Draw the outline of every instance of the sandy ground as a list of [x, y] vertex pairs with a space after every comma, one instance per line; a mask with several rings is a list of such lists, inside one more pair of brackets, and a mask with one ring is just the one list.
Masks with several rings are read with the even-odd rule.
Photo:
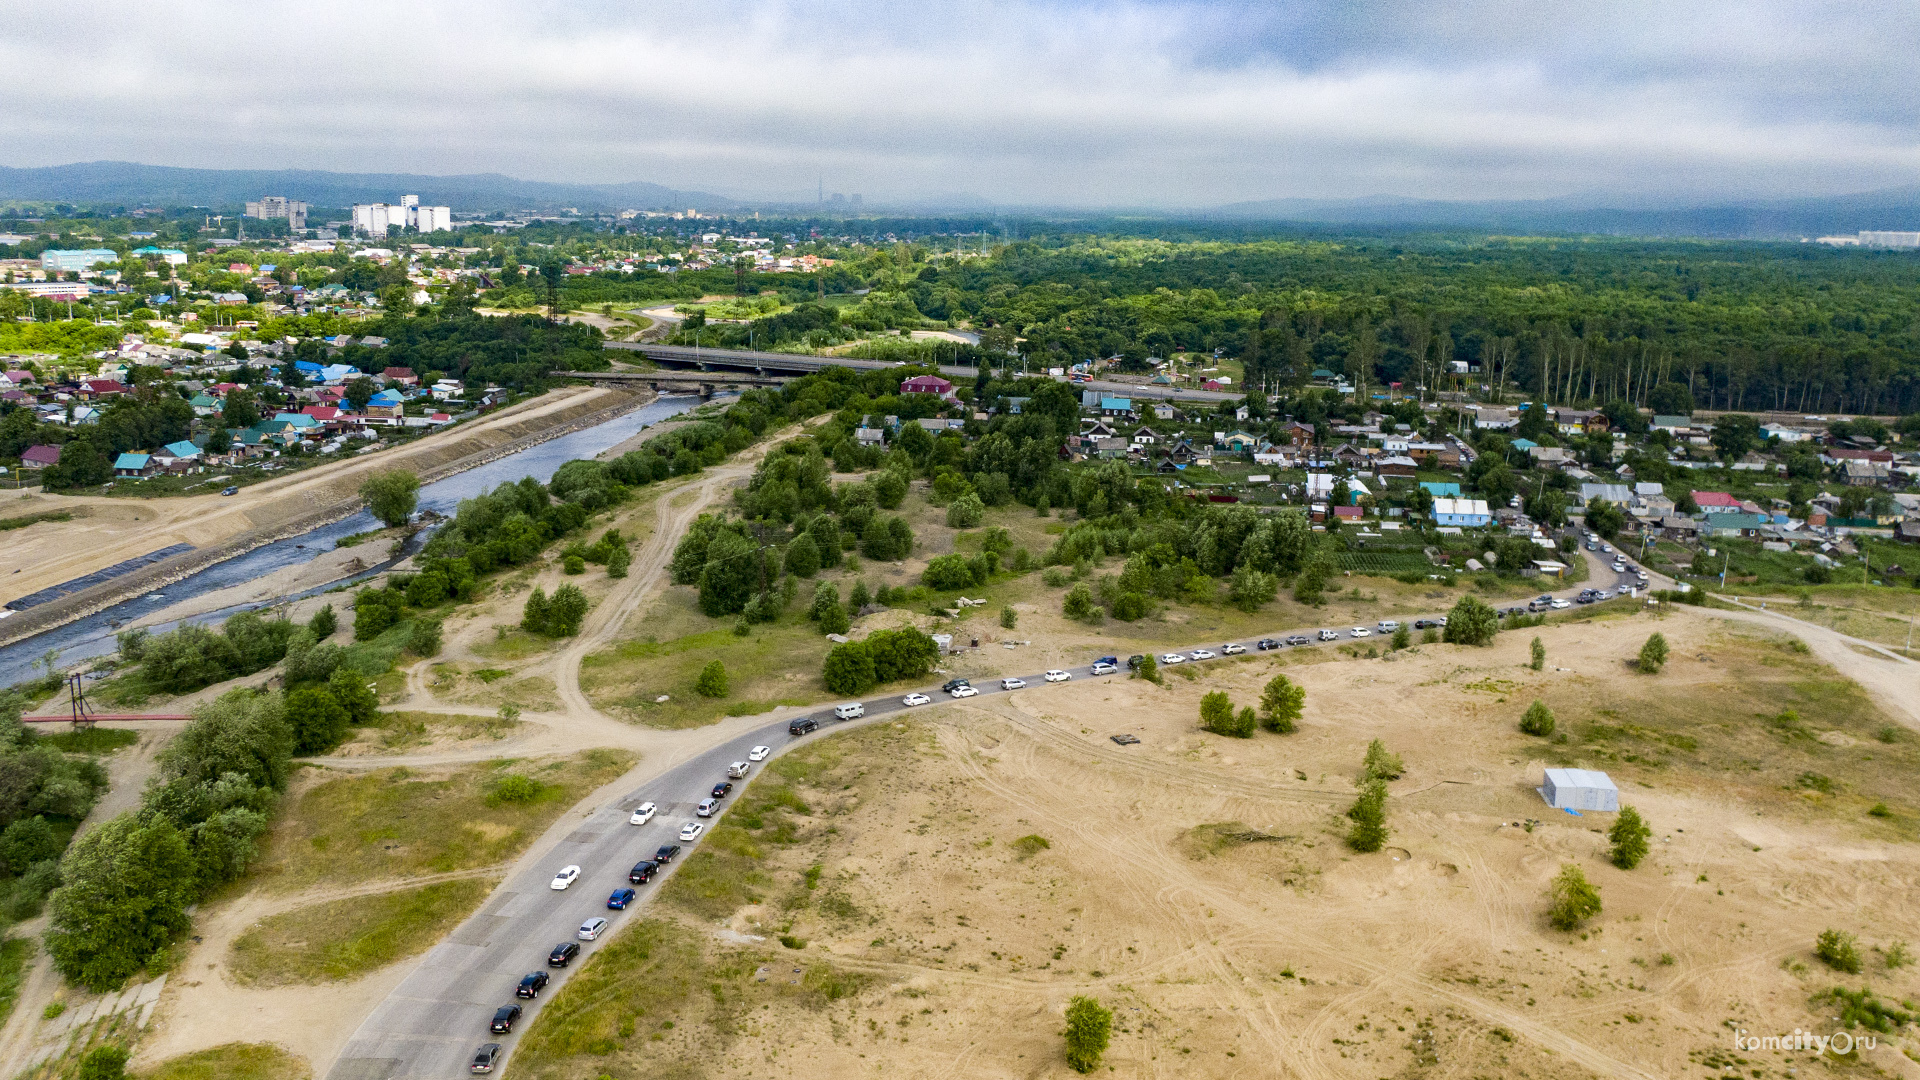
[[[130, 625], [140, 627], [189, 618], [241, 604], [264, 602], [339, 580], [385, 560], [388, 547], [402, 534], [394, 531], [391, 536], [376, 537], [360, 545], [321, 552], [306, 562], [285, 567], [249, 581], [198, 596], [144, 615]], [[328, 602], [334, 603], [337, 612], [346, 604], [337, 596], [321, 600], [312, 598], [297, 605], [302, 610]]]
[[564, 411], [587, 411], [617, 401], [617, 392], [595, 388], [563, 388], [488, 416], [392, 449], [331, 462], [247, 487], [232, 498], [211, 494], [149, 499], [50, 495], [35, 491], [0, 500], [8, 517], [48, 510], [69, 510], [76, 514], [74, 521], [42, 523], [7, 533], [0, 545], [10, 572], [0, 578], [0, 601], [10, 600], [179, 542], [204, 547], [258, 527], [269, 527], [300, 514], [351, 497], [366, 474], [399, 467], [420, 469], [518, 437], [528, 423]]
[[[1541, 805], [1539, 743], [1514, 732], [1516, 705], [1494, 710], [1470, 684], [1492, 677], [1545, 688], [1614, 675], [1650, 630], [1641, 619], [1543, 629], [1557, 671], [1523, 674], [1528, 635], [1505, 636], [1491, 651], [1433, 647], [1397, 662], [1348, 660], [1285, 666], [1310, 692], [1300, 733], [1230, 741], [1196, 730], [1197, 698], [1217, 687], [1246, 702], [1278, 665], [1265, 658], [1203, 679], [1048, 687], [924, 713], [891, 744], [856, 734], [831, 781], [803, 788], [802, 843], [775, 856], [767, 903], [746, 905], [716, 928], [768, 938], [787, 931], [811, 942], [794, 962], [830, 952], [833, 965], [872, 980], [856, 1000], [754, 1013], [732, 1041], [698, 1049], [707, 1076], [1061, 1076], [1059, 1017], [1072, 994], [1094, 994], [1117, 1011], [1109, 1063], [1123, 1076], [1679, 1076], [1733, 1045], [1727, 1020], [1756, 1033], [1829, 1030], [1807, 999], [1840, 980], [1900, 999], [1920, 988], [1912, 968], [1837, 979], [1809, 955], [1818, 931], [1839, 924], [1873, 945], [1920, 935], [1909, 891], [1920, 876], [1920, 852], [1836, 817], [1784, 812], [1763, 794], [1756, 803], [1702, 775], [1660, 773], [1655, 786], [1621, 785], [1655, 827], [1653, 856], [1631, 873], [1604, 863], [1606, 814], [1574, 818]], [[1359, 856], [1340, 841], [1359, 760], [1372, 737], [1406, 756], [1407, 773], [1391, 785], [1389, 847]], [[1553, 931], [1544, 920], [1548, 878], [1573, 861], [1600, 887], [1606, 907], [1582, 935]], [[1690, 612], [1659, 624], [1681, 654], [1729, 648], [1719, 620]], [[1223, 821], [1274, 839], [1209, 850], [1192, 830]], [[1809, 1054], [1740, 1053], [1768, 1077], [1810, 1064]], [[1868, 1058], [1884, 1075], [1920, 1077], [1920, 1067], [1886, 1043]], [[816, 862], [826, 891], [791, 907], [801, 869]], [[1706, 663], [1669, 669], [1676, 682], [1710, 684], [1715, 672]], [[1044, 836], [1051, 846], [1027, 858], [1011, 848], [1022, 835]], [[563, 1073], [590, 1077], [610, 1069], [596, 1056]], [[1119, 748], [1106, 737], [1125, 730], [1143, 743]]]

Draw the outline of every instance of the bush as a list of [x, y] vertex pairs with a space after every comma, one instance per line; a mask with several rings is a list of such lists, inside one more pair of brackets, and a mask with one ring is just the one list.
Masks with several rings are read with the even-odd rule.
[[523, 606], [522, 629], [532, 633], [544, 633], [548, 622], [550, 607], [550, 602], [544, 590], [536, 585]]
[[1251, 736], [1254, 730], [1254, 718], [1251, 710], [1247, 710], [1240, 716], [1236, 716], [1230, 697], [1223, 691], [1212, 691], [1203, 696], [1200, 702], [1199, 713], [1202, 728], [1213, 733], [1231, 737], [1245, 738]]
[[1847, 973], [1860, 973], [1862, 966], [1857, 940], [1854, 935], [1834, 929], [1826, 929], [1817, 936], [1815, 946], [1815, 955], [1830, 968]]
[[618, 547], [610, 552], [607, 561], [607, 570], [609, 578], [622, 579], [628, 576], [632, 555], [625, 547]]
[[1390, 640], [1390, 648], [1395, 651], [1407, 649], [1411, 643], [1411, 631], [1403, 624], [1395, 630]]
[[486, 804], [491, 807], [528, 804], [537, 800], [546, 790], [546, 786], [533, 778], [518, 774], [510, 774], [499, 779], [491, 785], [485, 799]]
[[1538, 671], [1543, 669], [1546, 656], [1546, 651], [1542, 639], [1536, 636], [1531, 643], [1531, 670]]
[[1608, 835], [1613, 846], [1609, 857], [1614, 865], [1625, 870], [1632, 870], [1649, 854], [1651, 830], [1632, 806], [1623, 807]]
[[728, 676], [723, 663], [717, 659], [710, 662], [701, 670], [694, 687], [696, 693], [709, 698], [722, 698], [728, 695]]
[[579, 575], [585, 572], [586, 560], [579, 554], [568, 554], [563, 559], [563, 572], [568, 575]]
[[1134, 671], [1134, 676], [1157, 684], [1161, 683], [1161, 677], [1156, 659], [1150, 654], [1145, 654]]
[[347, 711], [349, 724], [353, 726], [368, 726], [376, 721], [378, 714], [376, 695], [368, 686], [363, 675], [357, 671], [346, 668], [339, 668], [334, 671], [328, 682], [328, 689], [334, 698]]
[[438, 655], [442, 646], [442, 624], [440, 620], [420, 618], [414, 621], [409, 638], [407, 648], [417, 656], [430, 657]]
[[1557, 929], [1565, 931], [1576, 930], [1588, 919], [1599, 913], [1602, 908], [1599, 892], [1588, 881], [1578, 864], [1565, 864], [1550, 886], [1551, 901], [1548, 913], [1550, 923]]
[[1381, 740], [1375, 739], [1370, 743], [1363, 762], [1363, 779], [1369, 781], [1378, 780], [1385, 781], [1399, 778], [1404, 773], [1404, 767], [1401, 757], [1388, 751]]
[[1078, 582], [1063, 597], [1063, 612], [1068, 618], [1089, 623], [1097, 622], [1100, 618], [1100, 610], [1094, 601], [1091, 591], [1085, 582]]
[[922, 583], [935, 590], [948, 591], [965, 589], [974, 583], [974, 576], [965, 557], [955, 554], [947, 554], [931, 559], [922, 575]]
[[1233, 571], [1230, 580], [1229, 601], [1242, 611], [1253, 612], [1273, 599], [1278, 588], [1278, 579], [1274, 575], [1257, 570], [1249, 564], [1243, 563]]
[[95, 1046], [81, 1060], [77, 1076], [78, 1080], [121, 1080], [126, 1076], [125, 1067], [130, 1055], [128, 1050], [119, 1046], [103, 1044]]
[[61, 864], [64, 883], [50, 898], [51, 924], [46, 943], [56, 968], [69, 978], [96, 991], [107, 991], [141, 969], [191, 924], [185, 908], [196, 899], [196, 870], [185, 839], [169, 819], [129, 811], [84, 833], [73, 842]]
[[1017, 628], [1018, 617], [1017, 613], [1011, 606], [1003, 606], [999, 618], [999, 624], [1004, 629], [1011, 630]]
[[1663, 635], [1656, 632], [1646, 640], [1637, 657], [1637, 667], [1643, 673], [1656, 674], [1661, 670], [1669, 655], [1669, 647]]
[[822, 634], [835, 634], [844, 635], [849, 631], [851, 623], [846, 609], [836, 603], [825, 609], [820, 619], [820, 626]]
[[1261, 703], [1262, 723], [1268, 730], [1283, 734], [1293, 733], [1303, 710], [1305, 688], [1292, 683], [1285, 675], [1275, 675], [1266, 685], [1262, 692]]
[[1042, 578], [1045, 585], [1052, 588], [1058, 588], [1065, 587], [1069, 582], [1068, 572], [1059, 567], [1048, 567], [1043, 573]]
[[871, 689], [877, 682], [873, 657], [865, 641], [837, 644], [826, 657], [823, 666], [823, 677], [828, 690], [833, 693], [843, 695], [860, 695]]
[[956, 497], [948, 506], [946, 520], [948, 527], [959, 529], [973, 528], [979, 525], [983, 519], [985, 507], [978, 495], [970, 492]]
[[1555, 730], [1556, 720], [1549, 708], [1536, 698], [1526, 711], [1519, 723], [1519, 727], [1522, 732], [1533, 736], [1544, 737], [1550, 736]]
[[1447, 643], [1480, 646], [1491, 645], [1498, 629], [1498, 616], [1493, 608], [1473, 596], [1465, 596], [1450, 611], [1444, 633], [1444, 639]]
[[810, 534], [802, 533], [789, 544], [783, 556], [783, 568], [787, 574], [802, 578], [810, 578], [821, 569], [821, 557], [820, 548]]
[[331, 602], [316, 612], [308, 624], [315, 641], [323, 641], [329, 637], [337, 630], [337, 618]]
[[1385, 822], [1386, 788], [1384, 781], [1372, 779], [1363, 785], [1360, 796], [1346, 814], [1351, 822], [1347, 838], [1348, 843], [1354, 850], [1365, 853], [1376, 852], [1383, 847], [1390, 834]]
[[1098, 1067], [1109, 1044], [1112, 1022], [1112, 1012], [1093, 998], [1086, 996], [1075, 996], [1066, 1010], [1067, 1027], [1064, 1033], [1066, 1044], [1066, 1060], [1070, 1067], [1081, 1074], [1090, 1072]]
[[286, 698], [285, 714], [294, 734], [294, 752], [303, 755], [319, 754], [335, 746], [346, 736], [350, 719], [349, 713], [326, 687], [304, 686], [289, 693]]
[[566, 584], [556, 590], [550, 603], [546, 631], [552, 637], [567, 637], [578, 633], [589, 606], [583, 591], [577, 586]]

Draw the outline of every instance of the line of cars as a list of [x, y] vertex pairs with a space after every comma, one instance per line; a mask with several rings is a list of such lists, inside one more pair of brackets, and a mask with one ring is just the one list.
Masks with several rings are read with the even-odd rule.
[[[685, 822], [677, 834], [679, 842], [659, 845], [653, 856], [636, 864], [627, 874], [628, 886], [614, 889], [605, 903], [608, 911], [624, 912], [636, 903], [638, 893], [632, 886], [650, 882], [681, 853], [684, 845], [698, 840], [706, 826], [698, 820]], [[523, 976], [514, 989], [515, 1001], [497, 1008], [489, 1024], [490, 1034], [508, 1035], [523, 1016], [524, 1007], [518, 1001], [536, 999], [552, 982], [548, 970], [536, 970]], [[716, 783], [696, 809], [697, 816], [710, 817], [717, 813], [723, 800], [732, 793], [736, 781], [747, 777], [753, 764], [767, 760], [772, 748], [760, 744], [749, 751], [746, 760], [729, 764], [726, 779]], [[546, 964], [549, 969], [565, 969], [581, 954], [581, 943], [597, 941], [612, 927], [606, 916], [592, 916], [579, 925], [572, 940], [563, 941], [551, 949]], [[499, 1042], [481, 1044], [469, 1065], [470, 1074], [491, 1074], [505, 1055]], [[583, 875], [583, 869], [575, 863], [564, 867], [550, 881], [551, 890], [568, 891]], [[633, 808], [628, 819], [630, 825], [643, 826], [654, 820], [661, 808], [649, 800]]]

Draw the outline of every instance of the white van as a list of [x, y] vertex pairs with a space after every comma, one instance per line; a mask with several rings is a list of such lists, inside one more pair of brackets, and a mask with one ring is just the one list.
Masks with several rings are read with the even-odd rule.
[[1400, 627], [1399, 622], [1392, 620], [1380, 620], [1378, 623], [1378, 629], [1381, 633], [1390, 634], [1397, 631]]
[[833, 711], [836, 718], [843, 721], [862, 717], [864, 713], [864, 706], [859, 703], [837, 705]]

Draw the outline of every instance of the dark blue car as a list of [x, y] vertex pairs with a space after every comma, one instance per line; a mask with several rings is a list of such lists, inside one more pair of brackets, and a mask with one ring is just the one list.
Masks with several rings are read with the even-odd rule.
[[637, 892], [631, 888], [623, 888], [613, 892], [607, 902], [607, 908], [617, 910], [625, 910], [634, 899]]

